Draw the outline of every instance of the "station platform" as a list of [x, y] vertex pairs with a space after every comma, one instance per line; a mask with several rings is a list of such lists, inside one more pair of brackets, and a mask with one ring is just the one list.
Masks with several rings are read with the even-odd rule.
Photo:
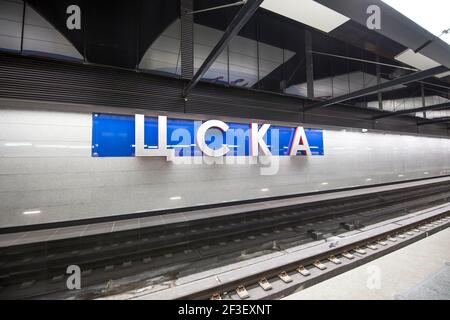
[[165, 227], [176, 224], [186, 224], [204, 219], [221, 218], [234, 215], [255, 212], [274, 212], [272, 210], [293, 208], [323, 201], [334, 200], [367, 195], [373, 195], [379, 193], [423, 186], [450, 181], [449, 175], [444, 177], [432, 178], [381, 185], [361, 187], [302, 195], [292, 196], [274, 199], [264, 199], [253, 202], [247, 202], [228, 205], [186, 208], [182, 210], [158, 212], [139, 213], [88, 220], [68, 221], [64, 223], [57, 223], [46, 225], [34, 225], [0, 229], [0, 248], [46, 242], [109, 234], [118, 232], [133, 231], [146, 228]]
[[318, 284], [283, 298], [287, 300], [384, 300], [388, 299], [395, 300], [450, 300], [450, 251], [448, 247], [450, 240], [450, 227], [437, 233], [403, 248]]

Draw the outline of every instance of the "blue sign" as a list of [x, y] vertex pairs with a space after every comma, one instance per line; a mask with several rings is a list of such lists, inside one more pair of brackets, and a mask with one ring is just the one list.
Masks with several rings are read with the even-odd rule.
[[[93, 117], [92, 136], [92, 157], [135, 157], [136, 143], [136, 125], [135, 116], [94, 113]], [[310, 129], [299, 127], [304, 134], [304, 138], [295, 139], [297, 127], [275, 126], [270, 126], [265, 133], [261, 143], [265, 143], [271, 154], [279, 156], [300, 155], [324, 156], [323, 131], [319, 129]], [[250, 156], [252, 135], [251, 124], [235, 123], [225, 123], [228, 127], [226, 132], [217, 128], [209, 128], [206, 132], [204, 139], [207, 146], [214, 150], [224, 146], [229, 149], [224, 156]], [[204, 152], [200, 148], [196, 140], [198, 129], [205, 121], [178, 119], [167, 119], [166, 127], [167, 149], [174, 149], [175, 156], [201, 156]], [[158, 149], [158, 117], [144, 117], [144, 149]], [[292, 147], [297, 140], [309, 148], [292, 154]], [[257, 129], [261, 130], [261, 126], [257, 125]]]

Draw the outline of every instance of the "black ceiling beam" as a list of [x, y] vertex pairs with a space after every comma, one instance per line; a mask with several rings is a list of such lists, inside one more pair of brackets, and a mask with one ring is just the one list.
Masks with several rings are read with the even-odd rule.
[[247, 1], [235, 16], [230, 24], [225, 31], [222, 37], [205, 60], [194, 76], [183, 91], [183, 97], [186, 98], [192, 90], [208, 70], [210, 67], [227, 46], [230, 42], [239, 32], [245, 25], [253, 15], [259, 7], [262, 4], [263, 0], [247, 0]]
[[446, 103], [442, 103], [428, 106], [411, 109], [401, 110], [380, 115], [373, 118], [375, 120], [391, 117], [420, 112], [424, 112], [434, 110], [440, 110], [445, 109], [450, 107], [450, 102], [444, 102]]
[[442, 123], [450, 123], [450, 117], [443, 117], [439, 118], [435, 118], [428, 121], [420, 122], [417, 125], [419, 126], [435, 124]]
[[[416, 97], [420, 97], [420, 88], [415, 82], [399, 88], [397, 88], [380, 92], [382, 95], [383, 100], [392, 100], [399, 99]], [[374, 101], [378, 100], [378, 92], [371, 94], [354, 100], [355, 102], [359, 102]]]
[[329, 106], [334, 104], [343, 102], [354, 99], [360, 97], [369, 95], [393, 86], [400, 85], [412, 82], [417, 81], [448, 71], [448, 69], [444, 66], [439, 66], [421, 71], [419, 71], [382, 83], [369, 87], [327, 100], [319, 102], [308, 107], [303, 111], [308, 111], [316, 108]]

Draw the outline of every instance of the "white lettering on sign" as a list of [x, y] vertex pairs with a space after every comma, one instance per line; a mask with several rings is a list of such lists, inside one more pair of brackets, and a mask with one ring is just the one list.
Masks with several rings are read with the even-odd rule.
[[305, 155], [311, 156], [311, 152], [308, 141], [306, 137], [306, 134], [303, 127], [297, 127], [295, 132], [293, 141], [290, 150], [290, 154], [291, 156], [295, 156], [297, 155], [299, 151], [303, 151], [307, 154]]
[[221, 157], [228, 153], [230, 149], [225, 145], [217, 149], [213, 149], [208, 146], [205, 139], [207, 131], [211, 128], [218, 128], [224, 132], [228, 132], [229, 126], [222, 121], [216, 120], [209, 120], [204, 123], [198, 128], [196, 136], [196, 143], [198, 147], [202, 152], [208, 156], [215, 157]]
[[257, 123], [251, 123], [250, 142], [250, 155], [253, 156], [259, 156], [259, 150], [261, 150], [261, 153], [266, 156], [271, 155], [271, 153], [265, 141], [264, 142], [264, 137], [270, 127], [270, 124], [265, 124], [260, 127], [262, 128], [257, 128], [259, 127]]
[[168, 161], [172, 160], [175, 155], [175, 149], [167, 149], [167, 116], [158, 116], [158, 145], [156, 149], [147, 149], [144, 141], [145, 137], [144, 130], [145, 132], [145, 119], [144, 115], [140, 114], [135, 114], [135, 156], [140, 157], [166, 157]]
[[[197, 147], [200, 152], [204, 155], [213, 158], [220, 158], [225, 156], [230, 152], [231, 148], [235, 148], [239, 145], [245, 145], [245, 137], [249, 136], [249, 149], [248, 156], [252, 159], [257, 158], [261, 160], [267, 158], [271, 159], [273, 155], [279, 156], [280, 145], [280, 137], [277, 128], [272, 128], [269, 134], [270, 124], [264, 124], [260, 126], [258, 123], [250, 123], [250, 130], [236, 129], [230, 130], [230, 126], [226, 123], [220, 120], [209, 120], [203, 123], [197, 122], [194, 130], [195, 144], [192, 144], [191, 133], [185, 128], [175, 128], [171, 134], [171, 141], [176, 141], [176, 145], [168, 145], [168, 125], [166, 116], [157, 116], [157, 145], [149, 146], [145, 144], [145, 116], [142, 114], [135, 114], [135, 143], [134, 145], [136, 157], [166, 157], [168, 161], [174, 161], [177, 159], [175, 148], [183, 149], [189, 154], [193, 146]], [[312, 155], [311, 149], [304, 128], [302, 127], [296, 127], [294, 133], [292, 140], [285, 148], [288, 149], [290, 156], [297, 156], [302, 151], [307, 157]], [[213, 136], [208, 136], [208, 131], [213, 129], [218, 129], [220, 133]], [[242, 149], [236, 156], [240, 156], [245, 155], [245, 150]], [[270, 134], [270, 144], [268, 145], [265, 139]], [[213, 143], [206, 141], [213, 140]]]

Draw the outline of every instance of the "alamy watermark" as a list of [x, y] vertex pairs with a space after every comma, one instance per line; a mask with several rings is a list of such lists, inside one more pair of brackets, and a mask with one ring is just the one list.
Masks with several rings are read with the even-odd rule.
[[77, 290], [81, 289], [81, 270], [79, 266], [77, 265], [69, 265], [66, 270], [66, 274], [70, 275], [67, 278], [66, 283], [67, 289], [72, 290]]
[[380, 267], [373, 265], [371, 265], [367, 267], [366, 271], [368, 275], [366, 282], [366, 287], [370, 290], [377, 290], [381, 289], [381, 277], [382, 275]]
[[369, 15], [366, 21], [366, 25], [368, 29], [373, 30], [380, 30], [381, 28], [381, 8], [377, 5], [370, 5], [366, 10], [366, 14], [368, 14]]

